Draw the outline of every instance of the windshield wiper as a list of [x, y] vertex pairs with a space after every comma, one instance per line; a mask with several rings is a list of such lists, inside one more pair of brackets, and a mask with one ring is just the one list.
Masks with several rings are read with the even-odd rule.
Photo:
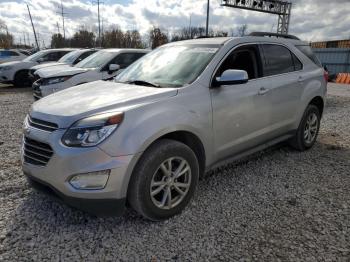
[[141, 80], [135, 80], [127, 82], [128, 84], [141, 85], [155, 87], [160, 88], [158, 87], [162, 87], [159, 84], [153, 83], [147, 81]]

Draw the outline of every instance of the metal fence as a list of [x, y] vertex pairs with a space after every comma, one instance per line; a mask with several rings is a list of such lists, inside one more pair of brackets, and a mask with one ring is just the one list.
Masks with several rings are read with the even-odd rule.
[[346, 73], [350, 73], [350, 48], [313, 48], [313, 50], [316, 55], [325, 67], [326, 65], [330, 74]]

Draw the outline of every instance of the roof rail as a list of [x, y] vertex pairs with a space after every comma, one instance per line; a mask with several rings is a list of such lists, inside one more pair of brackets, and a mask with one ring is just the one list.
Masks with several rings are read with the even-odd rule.
[[260, 37], [266, 36], [271, 37], [284, 38], [289, 39], [300, 40], [299, 38], [293, 35], [286, 34], [282, 34], [269, 32], [253, 32], [248, 35], [250, 36], [262, 36]]

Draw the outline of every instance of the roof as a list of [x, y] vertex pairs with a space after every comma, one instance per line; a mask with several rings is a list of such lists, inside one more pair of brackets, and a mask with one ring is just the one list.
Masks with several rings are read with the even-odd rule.
[[202, 38], [187, 40], [170, 43], [172, 45], [194, 44], [199, 45], [201, 44], [206, 45], [214, 44], [215, 45], [223, 45], [229, 42], [234, 41], [244, 40], [248, 40], [252, 42], [269, 42], [282, 43], [303, 44], [307, 44], [307, 43], [300, 40], [278, 37], [254, 36], [244, 36], [242, 37], [222, 37], [206, 38]]
[[114, 53], [119, 52], [149, 52], [149, 50], [144, 49], [140, 49], [124, 48], [110, 48], [106, 49], [102, 49], [98, 51], [112, 52]]

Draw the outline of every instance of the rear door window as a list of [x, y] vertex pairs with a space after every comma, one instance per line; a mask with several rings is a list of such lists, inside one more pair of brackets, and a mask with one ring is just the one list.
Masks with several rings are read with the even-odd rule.
[[300, 45], [295, 47], [299, 50], [312, 61], [317, 65], [321, 67], [322, 67], [322, 64], [313, 52], [310, 46], [306, 45]]
[[262, 48], [265, 60], [264, 65], [264, 76], [268, 76], [282, 74], [291, 72], [295, 71], [294, 61], [292, 54], [289, 49], [279, 45], [269, 44], [265, 44], [261, 46], [263, 47]]

